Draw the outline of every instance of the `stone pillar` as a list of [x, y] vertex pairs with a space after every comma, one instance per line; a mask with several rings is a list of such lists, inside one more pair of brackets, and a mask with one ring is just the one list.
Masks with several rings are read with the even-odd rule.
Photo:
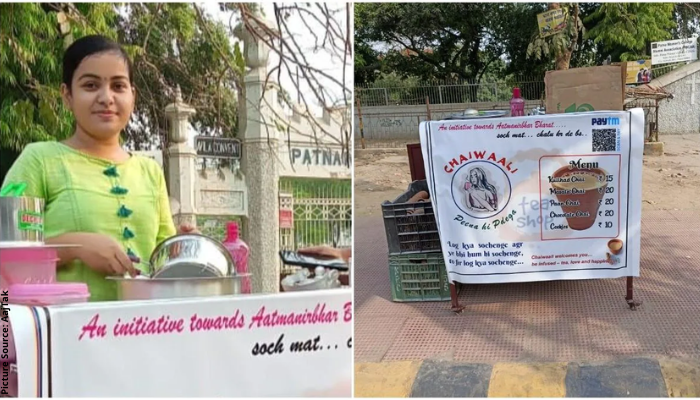
[[169, 122], [170, 130], [169, 134], [170, 144], [168, 148], [168, 178], [173, 216], [176, 226], [186, 222], [196, 226], [195, 187], [197, 153], [188, 143], [189, 135], [189, 118], [196, 112], [193, 108], [183, 102], [180, 88], [177, 86], [175, 102], [166, 106], [165, 112]]
[[[266, 80], [268, 58], [270, 49], [247, 28], [240, 24], [235, 30], [235, 34], [243, 41], [247, 72], [245, 76], [245, 104], [238, 104], [244, 109], [245, 120], [239, 122], [242, 145], [242, 169], [245, 176], [248, 189], [248, 206], [247, 229], [244, 239], [250, 246], [249, 270], [252, 274], [253, 289], [255, 293], [270, 293], [279, 291], [279, 225], [278, 184], [279, 180], [278, 163], [278, 133], [272, 121], [269, 107], [272, 103], [273, 94], [270, 90], [266, 91], [263, 100], [264, 85]], [[260, 27], [250, 27], [262, 33]]]

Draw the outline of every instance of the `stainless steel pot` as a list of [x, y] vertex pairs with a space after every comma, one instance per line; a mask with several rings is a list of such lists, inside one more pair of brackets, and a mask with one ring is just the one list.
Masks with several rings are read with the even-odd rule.
[[495, 110], [483, 111], [479, 111], [471, 109], [467, 109], [463, 113], [453, 114], [444, 118], [444, 120], [462, 120], [479, 119], [483, 119], [505, 117], [508, 115], [508, 111]]
[[234, 262], [230, 254], [222, 244], [215, 240], [201, 234], [183, 234], [170, 237], [159, 244], [151, 255], [149, 265], [149, 274], [153, 279], [160, 278], [212, 278], [231, 277], [236, 275]]
[[26, 197], [0, 197], [0, 243], [19, 242], [41, 244], [44, 240], [44, 200], [40, 198]]
[[141, 279], [135, 278], [109, 277], [106, 279], [116, 281], [118, 285], [118, 298], [121, 300], [142, 300], [222, 296], [231, 295], [236, 295], [241, 293], [241, 279], [251, 274], [241, 274], [234, 277], [208, 278], [180, 278], [162, 279], [154, 278], [150, 279], [146, 278]]

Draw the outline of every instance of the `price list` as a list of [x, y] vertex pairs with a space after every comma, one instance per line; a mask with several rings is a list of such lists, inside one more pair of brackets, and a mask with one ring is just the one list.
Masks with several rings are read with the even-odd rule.
[[543, 158], [540, 164], [541, 192], [542, 201], [549, 206], [542, 210], [542, 240], [553, 240], [591, 238], [615, 238], [619, 233], [620, 220], [619, 209], [619, 155], [591, 155], [589, 156], [555, 156]]
[[600, 181], [601, 186], [597, 189], [602, 198], [598, 200], [599, 207], [598, 216], [596, 220], [599, 228], [608, 229], [614, 229], [617, 222], [617, 207], [615, 195], [616, 190], [615, 185], [616, 181], [614, 175], [608, 175], [600, 175], [596, 178]]

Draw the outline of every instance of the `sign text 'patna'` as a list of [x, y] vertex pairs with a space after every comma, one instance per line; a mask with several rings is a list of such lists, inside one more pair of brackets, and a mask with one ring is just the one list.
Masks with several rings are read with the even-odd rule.
[[240, 140], [233, 138], [212, 137], [206, 136], [197, 136], [195, 139], [195, 145], [198, 156], [217, 158], [240, 159], [241, 155], [241, 144]]
[[296, 165], [319, 166], [349, 166], [350, 162], [348, 154], [344, 154], [341, 150], [337, 149], [307, 148], [293, 147], [291, 149], [291, 156], [292, 164]]

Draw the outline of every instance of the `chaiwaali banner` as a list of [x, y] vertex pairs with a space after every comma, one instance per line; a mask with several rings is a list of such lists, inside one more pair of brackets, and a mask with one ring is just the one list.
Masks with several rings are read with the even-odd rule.
[[640, 109], [630, 111], [578, 113], [483, 120], [423, 122], [420, 127], [421, 142], [431, 197], [436, 215], [445, 263], [450, 281], [465, 283], [487, 283], [606, 278], [639, 276], [641, 209], [641, 185], [644, 117]]
[[[20, 392], [20, 397], [323, 397], [350, 397], [352, 393], [352, 291], [344, 289], [311, 292], [155, 301], [129, 301], [42, 308], [27, 313], [25, 308], [14, 306], [10, 315], [14, 327], [23, 332], [43, 332], [43, 337], [32, 344], [37, 335], [25, 334], [18, 349]], [[41, 321], [31, 318], [33, 314], [47, 317]]]

